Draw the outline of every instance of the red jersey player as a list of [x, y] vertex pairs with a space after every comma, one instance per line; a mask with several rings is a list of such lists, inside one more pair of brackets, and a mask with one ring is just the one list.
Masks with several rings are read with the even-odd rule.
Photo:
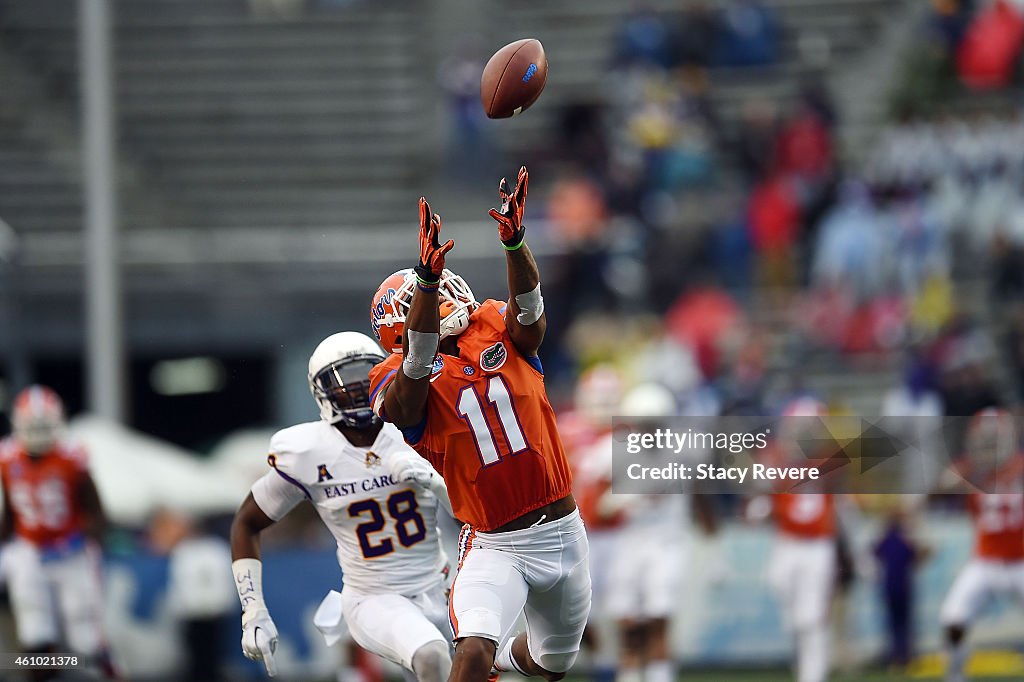
[[[491, 210], [506, 254], [509, 300], [476, 302], [466, 282], [443, 266], [454, 242], [439, 243], [441, 219], [420, 199], [420, 260], [413, 272], [399, 272], [384, 280], [373, 299], [371, 325], [390, 357], [370, 371], [372, 399], [376, 412], [402, 429], [406, 440], [445, 477], [455, 516], [465, 523], [460, 543], [460, 566], [450, 595], [450, 615], [457, 647], [450, 679], [454, 682], [483, 681], [495, 670], [513, 669], [550, 680], [562, 679], [577, 656], [590, 607], [591, 591], [587, 537], [571, 492], [571, 474], [546, 395], [541, 364], [537, 355], [546, 327], [537, 264], [524, 240], [523, 215], [529, 177], [524, 166], [511, 193], [504, 179], [500, 183], [501, 210]], [[514, 635], [515, 624], [525, 610], [527, 631]]]
[[[14, 537], [4, 548], [1, 568], [9, 584], [18, 637], [23, 650], [33, 653], [52, 652], [62, 631], [73, 652], [91, 658], [109, 678], [115, 677], [103, 636], [99, 549], [96, 540], [105, 522], [97, 490], [88, 470], [85, 451], [63, 439], [64, 413], [62, 402], [55, 392], [43, 386], [31, 386], [17, 395], [12, 414], [13, 436], [0, 442], [0, 469], [4, 498], [4, 515], [0, 535], [5, 540]], [[49, 671], [37, 671], [46, 679]]]
[[[967, 502], [975, 530], [975, 541], [973, 557], [957, 576], [941, 608], [940, 619], [945, 631], [948, 656], [946, 679], [952, 682], [962, 681], [968, 652], [966, 638], [968, 628], [992, 598], [1007, 595], [1013, 596], [1024, 604], [1024, 455], [1018, 451], [1018, 435], [1012, 417], [1003, 410], [989, 409], [981, 412], [973, 418], [967, 434], [968, 461], [957, 467], [958, 475], [967, 474], [989, 492], [971, 492]], [[993, 460], [998, 463], [989, 474], [978, 470], [986, 455], [994, 455]]]

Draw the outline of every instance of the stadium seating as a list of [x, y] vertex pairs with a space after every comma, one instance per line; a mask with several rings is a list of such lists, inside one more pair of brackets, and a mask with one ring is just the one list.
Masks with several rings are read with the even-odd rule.
[[[427, 10], [414, 3], [306, 3], [307, 11], [295, 17], [253, 16], [243, 0], [117, 0], [115, 7], [118, 104], [126, 226], [300, 227], [392, 224], [406, 215], [403, 199], [421, 189], [434, 168], [436, 109], [433, 62], [444, 55], [424, 49], [425, 39], [438, 33]], [[34, 102], [5, 92], [4, 106], [22, 107], [22, 119], [4, 121], [5, 151], [18, 156], [0, 179], [0, 209], [20, 229], [72, 229], [77, 222], [79, 173], [72, 136], [63, 148], [49, 135], [35, 140], [27, 123], [41, 109], [58, 112], [68, 126], [75, 122], [77, 84], [74, 0], [33, 3], [0, 0], [0, 58], [15, 61], [41, 94]], [[585, 3], [555, 3], [527, 1], [484, 38], [497, 42], [525, 26], [548, 44], [554, 69], [543, 107], [505, 128], [519, 145], [537, 143], [563, 103], [605, 95], [609, 44], [623, 5], [615, 0], [595, 0]], [[894, 3], [876, 0], [770, 0], [784, 27], [782, 61], [773, 67], [716, 70], [713, 96], [727, 121], [736, 118], [743, 99], [755, 94], [779, 100], [792, 94], [807, 63], [799, 54], [809, 38], [826, 42], [836, 65], [870, 44], [868, 37], [893, 10]], [[662, 10], [676, 9], [676, 2], [652, 3]], [[72, 160], [69, 164], [47, 161], [53, 155]]]

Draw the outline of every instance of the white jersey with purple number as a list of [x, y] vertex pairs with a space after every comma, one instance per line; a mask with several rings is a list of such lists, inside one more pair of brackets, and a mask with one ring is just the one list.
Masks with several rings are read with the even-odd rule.
[[297, 425], [278, 432], [271, 439], [268, 461], [272, 469], [254, 484], [252, 491], [255, 502], [268, 517], [277, 521], [304, 499], [310, 502], [335, 538], [346, 588], [369, 593], [392, 592], [408, 596], [419, 594], [437, 585], [447, 574], [447, 559], [440, 546], [437, 528], [438, 499], [431, 493], [409, 483], [398, 483], [389, 473], [388, 461], [397, 457], [420, 457], [405, 444], [399, 431], [392, 424], [385, 424], [371, 447], [358, 447], [351, 444], [338, 429], [322, 420]]

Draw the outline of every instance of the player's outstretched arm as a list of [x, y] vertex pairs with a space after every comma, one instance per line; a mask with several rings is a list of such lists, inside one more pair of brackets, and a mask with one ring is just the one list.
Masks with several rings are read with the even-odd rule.
[[507, 181], [503, 177], [499, 185], [499, 197], [502, 203], [501, 209], [491, 209], [488, 214], [498, 222], [499, 236], [506, 254], [509, 299], [505, 317], [506, 326], [517, 349], [525, 356], [536, 356], [546, 331], [546, 320], [540, 286], [540, 279], [538, 266], [525, 240], [525, 229], [522, 223], [528, 186], [528, 171], [524, 165], [519, 172], [515, 189], [510, 193]]
[[232, 571], [242, 608], [242, 651], [248, 659], [264, 661], [268, 675], [275, 676], [277, 669], [273, 658], [278, 639], [278, 633], [263, 599], [259, 533], [275, 523], [258, 505], [250, 492], [233, 518], [230, 535], [232, 557]]
[[420, 259], [416, 269], [417, 284], [404, 325], [402, 369], [387, 389], [383, 399], [384, 415], [399, 428], [413, 427], [423, 422], [429, 390], [429, 379], [438, 348], [440, 324], [438, 289], [446, 255], [455, 244], [451, 239], [442, 245], [439, 241], [441, 222], [440, 216], [432, 213], [429, 205], [422, 196], [419, 201], [420, 223], [419, 239], [420, 245]]

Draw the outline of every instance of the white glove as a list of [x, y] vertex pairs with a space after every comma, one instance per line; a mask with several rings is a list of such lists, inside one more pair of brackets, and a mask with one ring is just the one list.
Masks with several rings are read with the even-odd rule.
[[387, 461], [390, 473], [399, 483], [411, 483], [434, 494], [445, 511], [450, 515], [452, 514], [452, 507], [446, 486], [442, 476], [436, 471], [428, 461], [418, 455], [410, 454], [392, 455]]
[[277, 668], [273, 658], [278, 640], [278, 631], [266, 608], [253, 608], [243, 613], [242, 618], [243, 633], [242, 634], [241, 645], [244, 655], [249, 659], [255, 661], [263, 661], [268, 675], [272, 677], [276, 675]]
[[388, 462], [391, 475], [399, 482], [404, 483], [409, 482], [428, 490], [432, 489], [436, 484], [435, 478], [441, 479], [429, 462], [421, 457], [412, 455], [401, 455], [389, 458]]

